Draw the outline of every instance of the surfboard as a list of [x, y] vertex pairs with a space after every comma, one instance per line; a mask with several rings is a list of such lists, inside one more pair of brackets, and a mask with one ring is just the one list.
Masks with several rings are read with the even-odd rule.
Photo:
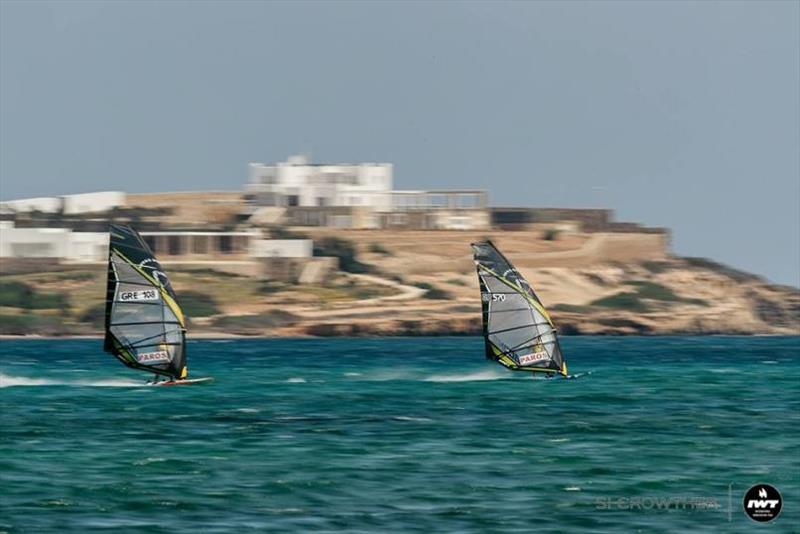
[[213, 382], [213, 377], [202, 377], [200, 378], [187, 379], [179, 380], [172, 380], [157, 382], [149, 382], [148, 385], [153, 386], [183, 386], [192, 385], [207, 384]]

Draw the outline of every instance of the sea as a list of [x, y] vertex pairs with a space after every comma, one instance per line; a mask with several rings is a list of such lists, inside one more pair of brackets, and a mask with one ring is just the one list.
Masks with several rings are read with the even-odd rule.
[[[190, 376], [214, 376], [209, 386], [145, 387], [145, 377], [103, 353], [101, 340], [0, 340], [0, 532], [211, 532], [554, 532], [800, 532], [800, 337], [564, 337], [562, 344], [573, 380], [541, 379], [508, 371], [483, 357], [483, 340], [475, 337], [430, 338], [238, 339], [190, 341], [188, 349]], [[758, 484], [771, 484], [781, 493], [781, 513], [769, 523], [757, 523], [743, 512], [744, 492]]]

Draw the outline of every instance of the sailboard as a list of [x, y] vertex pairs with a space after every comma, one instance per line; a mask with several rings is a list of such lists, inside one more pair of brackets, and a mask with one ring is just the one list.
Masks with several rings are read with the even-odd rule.
[[104, 349], [128, 367], [155, 374], [152, 385], [198, 384], [198, 379], [188, 379], [185, 318], [169, 280], [160, 264], [147, 244], [135, 230], [125, 225], [111, 224], [108, 263], [108, 273], [106, 299]]
[[559, 342], [556, 329], [547, 311], [529, 283], [503, 255], [490, 240], [471, 244], [481, 292], [483, 331], [485, 342], [485, 356], [512, 370], [546, 374], [550, 376], [558, 374], [568, 378], [567, 368]]

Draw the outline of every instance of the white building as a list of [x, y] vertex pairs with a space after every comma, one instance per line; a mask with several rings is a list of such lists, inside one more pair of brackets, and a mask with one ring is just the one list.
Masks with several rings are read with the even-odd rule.
[[426, 190], [422, 191], [403, 190], [391, 192], [391, 201], [392, 211], [398, 212], [411, 211], [454, 210], [485, 210], [488, 205], [488, 194], [482, 190]]
[[36, 211], [44, 213], [56, 213], [61, 211], [63, 204], [62, 198], [54, 197], [40, 197], [38, 198], [32, 198], [6, 201], [0, 202], [0, 213], [24, 213]]
[[73, 232], [69, 229], [63, 228], [16, 228], [10, 221], [4, 221], [0, 227], [0, 258], [52, 258], [75, 262], [90, 262], [104, 260], [107, 254], [109, 237], [107, 233], [89, 232]]
[[487, 208], [488, 199], [485, 191], [467, 190], [393, 191], [393, 166], [387, 163], [339, 164], [311, 164], [302, 156], [292, 156], [286, 161], [271, 166], [253, 162], [249, 166], [249, 181], [246, 188], [255, 201], [250, 207], [252, 215], [251, 222], [257, 224], [276, 224], [281, 221], [292, 226], [320, 226], [340, 228], [484, 229], [490, 226]]
[[33, 212], [73, 214], [105, 212], [117, 207], [124, 206], [126, 201], [126, 193], [117, 191], [98, 192], [69, 195], [57, 197], [47, 197], [24, 199], [0, 202], [0, 213], [8, 213], [8, 214]]
[[249, 163], [249, 180], [247, 191], [256, 195], [258, 204], [269, 206], [298, 207], [368, 207], [382, 211], [389, 208], [391, 204], [390, 192], [393, 184], [393, 165], [386, 163], [335, 164], [312, 164], [303, 156], [292, 156], [285, 161], [272, 166], [259, 163]]
[[[263, 239], [260, 231], [234, 232], [216, 232], [169, 231], [165, 232], [142, 232], [143, 238], [160, 259], [168, 261], [214, 260], [207, 263], [215, 264], [231, 260], [240, 260], [258, 258], [311, 258], [313, 254], [313, 241], [306, 239], [284, 240]], [[49, 258], [73, 262], [101, 262], [107, 260], [109, 237], [107, 232], [75, 232], [66, 228], [16, 228], [11, 221], [0, 221], [0, 258]]]
[[117, 207], [125, 206], [126, 200], [126, 193], [117, 191], [106, 191], [100, 192], [69, 195], [63, 196], [63, 214], [72, 214], [105, 212]]
[[309, 239], [295, 239], [289, 240], [267, 239], [256, 239], [250, 242], [250, 256], [256, 258], [309, 258], [313, 256], [313, 241]]

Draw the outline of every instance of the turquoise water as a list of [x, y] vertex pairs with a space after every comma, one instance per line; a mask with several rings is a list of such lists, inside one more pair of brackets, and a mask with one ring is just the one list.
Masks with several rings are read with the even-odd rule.
[[[800, 527], [800, 338], [565, 338], [563, 342], [571, 372], [581, 375], [578, 380], [536, 380], [507, 371], [483, 359], [480, 338], [238, 340], [191, 342], [190, 373], [217, 377], [213, 385], [179, 388], [140, 387], [144, 378], [102, 353], [100, 340], [0, 341], [0, 531], [44, 533], [104, 531], [145, 532], [349, 531], [354, 532], [611, 532], [628, 531], [787, 532]], [[757, 525], [742, 513], [743, 492], [759, 481], [777, 486], [784, 500], [782, 516], [769, 525]], [[658, 509], [654, 501], [673, 498], [669, 509]]]

